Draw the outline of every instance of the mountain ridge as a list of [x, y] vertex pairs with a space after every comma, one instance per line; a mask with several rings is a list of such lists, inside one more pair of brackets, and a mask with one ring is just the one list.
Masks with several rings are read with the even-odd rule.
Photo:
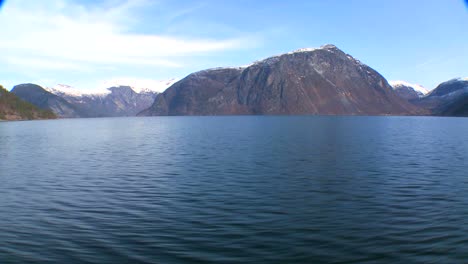
[[283, 54], [272, 56], [243, 67], [215, 68], [195, 72], [177, 82], [160, 95], [156, 99], [151, 107], [139, 113], [140, 116], [149, 115], [220, 115], [243, 114], [313, 114], [336, 115], [392, 115], [425, 114], [425, 111], [398, 97], [383, 76], [368, 66], [331, 44], [327, 44], [318, 48], [301, 49]]
[[446, 116], [468, 116], [468, 78], [455, 78], [440, 84], [433, 90], [424, 97], [419, 100], [412, 102], [419, 106], [424, 107], [430, 110], [433, 115]]
[[10, 121], [17, 120], [23, 120], [46, 119], [53, 119], [57, 118], [56, 116], [52, 111], [42, 110], [31, 104], [27, 102], [22, 100], [14, 94], [8, 91], [0, 85], [0, 120], [6, 120]]
[[65, 118], [109, 117], [126, 116], [135, 116], [137, 113], [150, 106], [158, 93], [150, 90], [142, 90], [140, 94], [136, 92], [129, 86], [125, 86], [111, 87], [92, 92], [78, 90], [66, 85], [61, 85], [57, 88], [44, 88], [38, 85], [32, 84], [21, 84], [16, 86], [12, 89], [12, 93], [14, 93], [24, 100], [37, 106], [42, 109], [49, 109], [53, 111], [60, 117]]
[[36, 106], [41, 109], [46, 110], [50, 110], [54, 112], [57, 116], [65, 118], [73, 118], [80, 117], [80, 113], [78, 109], [74, 106], [61, 97], [51, 93], [42, 87], [38, 85], [30, 83], [15, 85], [11, 91], [11, 92], [23, 100], [28, 102]]
[[429, 93], [429, 92], [426, 88], [421, 85], [417, 84], [413, 84], [405, 81], [397, 80], [399, 81], [389, 81], [389, 83], [399, 96], [409, 101], [414, 100], [416, 100], [423, 97]]

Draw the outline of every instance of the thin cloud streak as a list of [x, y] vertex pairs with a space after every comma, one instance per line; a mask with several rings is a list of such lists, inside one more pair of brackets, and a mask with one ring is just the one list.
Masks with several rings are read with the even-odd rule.
[[106, 11], [101, 8], [92, 9], [63, 0], [40, 1], [44, 5], [28, 5], [28, 1], [11, 2], [11, 5], [6, 5], [3, 13], [0, 17], [0, 24], [8, 26], [0, 28], [0, 48], [9, 52], [0, 56], [0, 61], [8, 65], [23, 66], [29, 70], [34, 69], [41, 71], [49, 69], [61, 70], [70, 69], [78, 70], [86, 68], [112, 65], [117, 66], [130, 66], [134, 65], [161, 67], [183, 67], [183, 56], [199, 56], [229, 50], [242, 48], [244, 43], [252, 43], [252, 39], [244, 38], [220, 39], [187, 39], [153, 34], [149, 35], [130, 33], [128, 29], [136, 15], [133, 11], [149, 3], [145, 1], [127, 1]]

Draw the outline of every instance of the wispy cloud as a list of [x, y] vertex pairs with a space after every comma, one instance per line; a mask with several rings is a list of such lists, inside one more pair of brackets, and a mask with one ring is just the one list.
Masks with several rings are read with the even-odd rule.
[[414, 66], [415, 69], [419, 70], [423, 70], [429, 67], [430, 68], [434, 67], [435, 65], [439, 65], [445, 63], [447, 63], [449, 60], [450, 59], [442, 56], [438, 56], [440, 57], [430, 58], [419, 63]]
[[[64, 0], [24, 1], [8, 1], [0, 14], [0, 49], [7, 52], [0, 53], [0, 63], [21, 69], [42, 71], [47, 70], [69, 70], [84, 71], [99, 67], [112, 66], [132, 66], [179, 67], [183, 66], [183, 56], [194, 56], [240, 48], [250, 40], [242, 38], [210, 39], [191, 38], [189, 39], [165, 35], [136, 33], [132, 30], [138, 20], [138, 11], [155, 2], [138, 0], [134, 1], [111, 1], [98, 6], [87, 6]], [[191, 11], [183, 10], [182, 14]]]
[[178, 10], [174, 11], [169, 14], [168, 15], [167, 20], [169, 23], [194, 13], [195, 12], [207, 6], [208, 4], [205, 2], [199, 2], [190, 6], [182, 8]]

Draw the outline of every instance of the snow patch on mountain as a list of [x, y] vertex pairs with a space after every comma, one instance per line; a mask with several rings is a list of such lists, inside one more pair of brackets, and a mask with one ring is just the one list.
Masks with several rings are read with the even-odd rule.
[[94, 96], [105, 96], [111, 93], [110, 87], [122, 87], [127, 86], [137, 93], [161, 93], [167, 89], [167, 88], [179, 80], [175, 79], [163, 80], [137, 79], [127, 78], [120, 78], [118, 79], [114, 79], [103, 82], [95, 89], [80, 89], [67, 85], [63, 84], [59, 84], [55, 86], [51, 87], [46, 87], [45, 89], [50, 92], [57, 95], [62, 96], [84, 97], [85, 96], [89, 97]]
[[300, 48], [302, 49], [298, 49], [294, 51], [286, 53], [287, 54], [293, 54], [298, 53], [309, 52], [314, 51], [318, 49], [321, 49], [319, 48]]
[[71, 86], [62, 84], [59, 84], [53, 87], [46, 87], [45, 89], [50, 92], [57, 95], [66, 95], [78, 97], [85, 96], [104, 96], [111, 93], [112, 92], [107, 89], [96, 89], [92, 90], [80, 89], [75, 88]]
[[[332, 53], [334, 49], [337, 49], [337, 47], [331, 44], [327, 44], [322, 46], [318, 48], [302, 48], [289, 52], [276, 55], [272, 56], [259, 60], [257, 60], [251, 63], [239, 66], [227, 67], [219, 67], [202, 70], [196, 73], [202, 73], [207, 71], [220, 70], [228, 69], [243, 70], [249, 67], [256, 65], [271, 65], [279, 61], [280, 57], [286, 55], [290, 55], [302, 53], [306, 53], [315, 51], [320, 50], [326, 50]], [[361, 64], [360, 61], [359, 61], [352, 57], [348, 55], [349, 58]]]
[[254, 65], [265, 64], [270, 65], [278, 61], [280, 57], [286, 55], [290, 55], [302, 53], [307, 53], [316, 51], [321, 50], [325, 50], [329, 52], [335, 52], [333, 51], [337, 49], [337, 47], [331, 44], [327, 44], [317, 48], [303, 48], [299, 49], [289, 52], [269, 57], [266, 58], [261, 60], [255, 61], [252, 63], [248, 65], [242, 66], [244, 69], [244, 67], [248, 67]]
[[390, 81], [389, 83], [392, 87], [396, 88], [400, 86], [405, 86], [413, 88], [415, 91], [419, 92], [423, 95], [426, 95], [429, 91], [421, 85], [417, 84], [413, 84], [405, 81], [400, 81], [401, 80], [397, 81]]
[[117, 78], [103, 82], [100, 86], [102, 88], [116, 87], [123, 86], [129, 86], [137, 93], [155, 92], [160, 93], [164, 92], [166, 89], [178, 81], [178, 79], [172, 78], [173, 79], [163, 80], [142, 79], [128, 78]]

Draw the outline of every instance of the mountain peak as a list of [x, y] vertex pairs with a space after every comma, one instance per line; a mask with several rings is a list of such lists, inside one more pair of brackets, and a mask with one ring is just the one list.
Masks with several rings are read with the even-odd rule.
[[326, 44], [320, 47], [322, 49], [338, 49], [337, 46], [336, 46], [332, 44]]
[[426, 95], [429, 91], [424, 87], [423, 86], [418, 84], [413, 84], [405, 81], [399, 80], [395, 80], [397, 81], [389, 81], [389, 83], [395, 90], [395, 88], [404, 87], [409, 87], [416, 91], [417, 92], [421, 93], [422, 95]]
[[[269, 57], [266, 58], [261, 60], [256, 61], [251, 64], [240, 67], [239, 69], [242, 69], [247, 68], [253, 65], [269, 64], [269, 65], [276, 62], [281, 58], [285, 56], [297, 54], [301, 54], [314, 52], [322, 50], [330, 51], [330, 52], [334, 53], [334, 51], [340, 51], [338, 52], [344, 54], [344, 52], [342, 51], [334, 45], [330, 44], [325, 44], [327, 45], [323, 45], [318, 48], [302, 48], [289, 52]], [[352, 58], [351, 55], [350, 58]]]
[[69, 85], [62, 84], [58, 84], [53, 87], [47, 87], [45, 88], [47, 91], [60, 96], [66, 95], [79, 97], [89, 95], [105, 95], [110, 93], [111, 92], [107, 89], [86, 90], [78, 89]]
[[291, 52], [289, 53], [293, 53], [308, 52], [317, 50], [317, 48], [300, 48], [302, 49], [298, 49]]
[[405, 81], [389, 81], [390, 85], [398, 96], [411, 102], [415, 100], [418, 100], [428, 94], [428, 90], [422, 86], [417, 84], [413, 84]]
[[327, 45], [313, 49], [307, 48], [274, 56], [258, 61], [244, 68], [222, 68], [218, 70], [213, 69], [197, 72], [189, 75], [172, 86], [156, 98], [152, 106], [148, 109], [140, 113], [140, 115], [202, 115], [275, 114], [366, 115], [384, 115], [415, 114], [423, 111], [397, 96], [384, 78], [379, 73], [340, 50], [333, 45]]
[[334, 45], [332, 44], [326, 44], [324, 45], [323, 45], [318, 48], [303, 48], [295, 50], [291, 52], [286, 53], [286, 54], [290, 54], [306, 52], [311, 52], [319, 50], [337, 50], [342, 51]]
[[287, 54], [302, 52], [309, 52], [319, 50], [340, 50], [335, 45], [331, 44], [326, 44], [324, 45], [323, 45], [318, 48], [304, 48], [298, 49], [294, 51], [285, 54]]
[[165, 91], [169, 87], [173, 84], [179, 80], [175, 78], [164, 80], [158, 80], [127, 78], [120, 78], [118, 79], [114, 79], [106, 82], [101, 86], [106, 87], [129, 87], [137, 93], [144, 93], [153, 92], [160, 93]]
[[[4, 87], [0, 85], [0, 120], [19, 120], [42, 119], [49, 119], [56, 118], [55, 114], [52, 111], [48, 110], [41, 109], [23, 100], [18, 96], [12, 92], [8, 92]], [[31, 84], [25, 84], [19, 87], [27, 87], [27, 85], [33, 85]], [[19, 86], [14, 86], [17, 88]]]
[[416, 103], [421, 106], [431, 110], [432, 114], [436, 115], [449, 116], [468, 116], [468, 78], [455, 78], [444, 82], [440, 84], [433, 90], [427, 95]]
[[437, 86], [437, 87], [428, 95], [432, 97], [435, 96], [445, 96], [457, 94], [467, 94], [468, 92], [468, 80], [465, 79], [467, 78], [455, 78], [448, 81], [442, 83]]
[[22, 83], [24, 84], [19, 84], [13, 87], [12, 90], [13, 92], [13, 90], [30, 89], [40, 90], [44, 89], [40, 86], [36, 84], [30, 83]]

